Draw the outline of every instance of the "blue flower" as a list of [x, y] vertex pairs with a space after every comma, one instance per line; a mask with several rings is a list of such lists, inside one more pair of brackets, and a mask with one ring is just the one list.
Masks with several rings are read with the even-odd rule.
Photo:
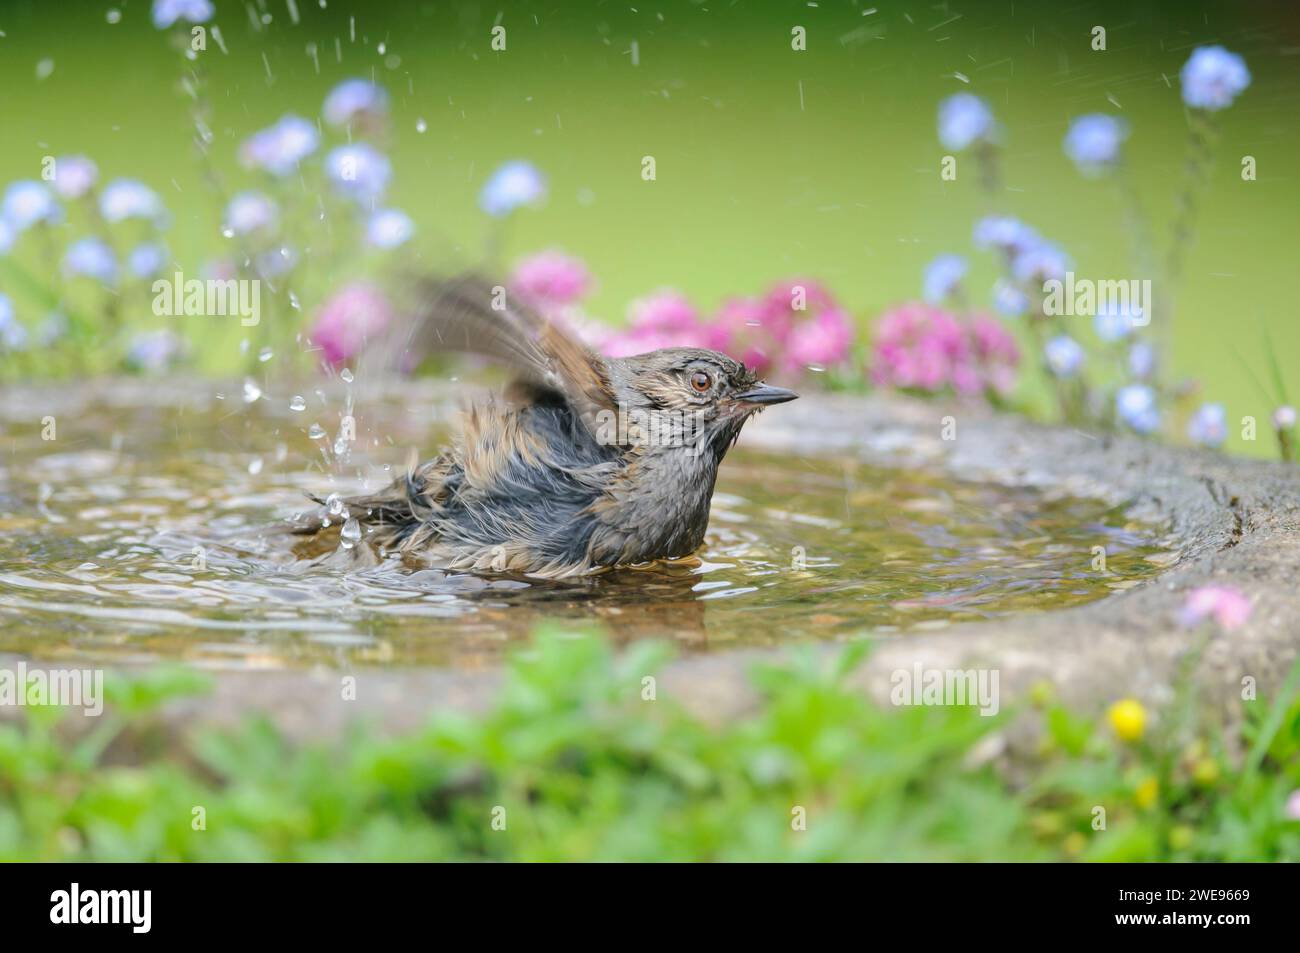
[[1141, 309], [1113, 304], [1109, 304], [1099, 307], [1094, 317], [1094, 328], [1099, 338], [1105, 342], [1112, 343], [1127, 337], [1134, 330], [1136, 318], [1142, 314]]
[[1138, 341], [1133, 344], [1129, 353], [1129, 370], [1131, 375], [1139, 380], [1147, 378], [1154, 372], [1156, 364], [1156, 351], [1150, 344], [1144, 341]]
[[326, 172], [340, 192], [359, 201], [373, 201], [381, 197], [387, 187], [391, 172], [391, 165], [385, 156], [366, 143], [356, 143], [335, 148], [327, 156], [325, 162]]
[[956, 290], [968, 269], [968, 265], [965, 259], [956, 255], [942, 255], [933, 260], [925, 270], [923, 286], [925, 299], [932, 303], [941, 302]]
[[164, 370], [181, 356], [182, 342], [172, 331], [164, 329], [156, 331], [139, 333], [132, 339], [127, 356], [128, 363], [137, 369], [149, 372], [158, 372]]
[[547, 193], [546, 179], [536, 167], [526, 161], [516, 160], [504, 164], [497, 168], [485, 184], [479, 196], [480, 207], [488, 214], [494, 217], [504, 217], [522, 205], [535, 205], [544, 199]]
[[349, 79], [336, 86], [327, 96], [322, 111], [325, 121], [335, 126], [345, 126], [357, 117], [374, 120], [382, 119], [388, 112], [389, 99], [386, 91], [374, 82], [362, 79]]
[[1012, 317], [1020, 317], [1027, 313], [1030, 307], [1030, 301], [1028, 297], [1022, 290], [1012, 283], [1002, 280], [995, 283], [993, 297], [995, 309], [1005, 316]]
[[396, 248], [410, 239], [414, 232], [414, 222], [405, 212], [393, 209], [384, 209], [373, 214], [367, 224], [367, 243], [378, 248], [389, 249]]
[[1186, 434], [1195, 443], [1209, 447], [1219, 447], [1225, 442], [1227, 435], [1226, 409], [1219, 403], [1205, 403], [1198, 408], [1189, 421]]
[[270, 279], [282, 276], [292, 270], [298, 264], [299, 256], [294, 249], [287, 247], [283, 247], [263, 252], [257, 256], [254, 263], [257, 271], [262, 277]]
[[1121, 120], [1105, 114], [1091, 114], [1074, 119], [1064, 140], [1064, 152], [1087, 174], [1097, 174], [1120, 161], [1121, 147], [1128, 134], [1128, 125]]
[[262, 193], [254, 191], [246, 191], [235, 195], [227, 205], [225, 217], [225, 227], [235, 234], [242, 235], [273, 227], [278, 217], [278, 211], [274, 202]]
[[100, 194], [100, 210], [103, 217], [108, 223], [115, 223], [134, 218], [157, 220], [162, 216], [164, 210], [161, 200], [154, 191], [135, 179], [118, 179], [109, 183]]
[[1181, 70], [1182, 97], [1187, 106], [1213, 111], [1228, 107], [1236, 97], [1250, 85], [1251, 76], [1242, 57], [1218, 45], [1196, 48]]
[[61, 220], [62, 211], [49, 189], [44, 183], [32, 180], [23, 180], [12, 183], [6, 190], [0, 208], [0, 217], [4, 218], [15, 233], [20, 233], [38, 223], [55, 223]]
[[962, 92], [949, 97], [941, 103], [938, 116], [938, 135], [941, 142], [948, 150], [961, 151], [976, 142], [991, 141], [995, 131], [995, 124], [992, 112], [984, 100], [973, 94]]
[[1050, 280], [1063, 280], [1070, 266], [1068, 257], [1059, 249], [1049, 243], [1041, 241], [1017, 252], [1012, 262], [1012, 272], [1017, 281], [1022, 283], [1043, 282]]
[[56, 159], [55, 170], [54, 187], [64, 199], [77, 199], [86, 194], [93, 186], [97, 180], [98, 170], [94, 162], [85, 156], [68, 156]]
[[141, 244], [131, 250], [128, 256], [128, 267], [132, 274], [138, 278], [143, 279], [151, 278], [161, 273], [167, 262], [167, 252], [163, 245], [155, 242]]
[[117, 277], [117, 264], [111, 248], [101, 239], [94, 237], [87, 237], [74, 242], [66, 251], [63, 263], [64, 270], [70, 276], [83, 276], [97, 280], [104, 284], [113, 284]]
[[320, 141], [320, 136], [315, 124], [299, 116], [287, 114], [276, 123], [255, 133], [243, 142], [240, 149], [240, 160], [246, 167], [263, 169], [278, 177], [286, 176], [295, 171], [302, 160], [316, 151]]
[[1071, 338], [1062, 334], [1047, 342], [1044, 349], [1045, 358], [1051, 372], [1059, 378], [1069, 378], [1075, 376], [1083, 366], [1085, 359], [1084, 349]]
[[21, 351], [27, 347], [27, 329], [22, 326], [13, 312], [13, 303], [4, 295], [0, 293], [0, 351]]
[[977, 222], [974, 231], [974, 243], [981, 248], [993, 248], [1014, 253], [1039, 243], [1041, 239], [1034, 229], [1010, 216], [988, 216]]
[[39, 345], [43, 347], [49, 347], [54, 345], [66, 335], [69, 329], [69, 321], [66, 315], [58, 311], [52, 311], [46, 317], [37, 330], [36, 338]]
[[214, 15], [214, 9], [210, 0], [154, 0], [152, 11], [152, 22], [157, 29], [164, 29], [170, 27], [179, 20], [185, 20], [191, 23], [205, 23]]
[[0, 292], [0, 350], [7, 351], [19, 351], [25, 348], [27, 341], [27, 333], [25, 327], [16, 320], [13, 306], [9, 298]]
[[1146, 385], [1132, 384], [1121, 388], [1116, 397], [1117, 414], [1122, 421], [1138, 433], [1147, 434], [1154, 432], [1159, 428], [1161, 420], [1154, 391]]
[[16, 231], [4, 218], [0, 218], [0, 256], [6, 255], [12, 246], [17, 236]]

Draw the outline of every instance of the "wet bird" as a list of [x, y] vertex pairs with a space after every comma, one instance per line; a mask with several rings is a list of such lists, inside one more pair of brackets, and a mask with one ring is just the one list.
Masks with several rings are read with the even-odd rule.
[[[692, 554], [703, 543], [719, 466], [747, 420], [767, 406], [795, 399], [795, 392], [765, 383], [739, 362], [715, 350], [675, 347], [624, 358], [603, 358], [561, 328], [525, 308], [505, 303], [501, 292], [475, 277], [461, 277], [436, 285], [406, 347], [409, 355], [436, 350], [477, 353], [505, 364], [516, 377], [502, 395], [468, 410], [459, 442], [377, 493], [343, 500], [348, 516], [360, 522], [365, 543], [379, 555], [400, 555], [442, 568], [480, 572], [510, 572], [557, 578]], [[295, 531], [316, 534], [327, 521], [319, 515]], [[335, 503], [335, 524], [342, 518]]]

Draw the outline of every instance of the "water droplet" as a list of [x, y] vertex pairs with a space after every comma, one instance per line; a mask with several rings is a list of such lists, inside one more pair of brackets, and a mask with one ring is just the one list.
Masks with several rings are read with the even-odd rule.
[[316, 440], [323, 439], [326, 435], [325, 429], [317, 423], [313, 423], [308, 430], [308, 435], [311, 439]]
[[305, 410], [306, 402], [304, 398], [300, 395], [295, 395], [291, 400], [289, 406], [292, 411], [299, 412]]
[[248, 463], [248, 471], [250, 475], [256, 475], [260, 474], [263, 468], [263, 460], [259, 457], [255, 457]]
[[349, 442], [344, 436], [340, 435], [334, 442], [333, 447], [334, 454], [339, 457], [346, 456], [349, 450]]
[[288, 296], [292, 308], [296, 310], [301, 310], [301, 304], [296, 294], [292, 291], [289, 291]]
[[106, 19], [109, 24], [114, 25], [120, 22], [121, 18], [121, 11], [115, 8], [110, 8], [106, 14]]
[[326, 499], [326, 508], [330, 516], [346, 516], [346, 511], [344, 503], [337, 493], [330, 493]]
[[221, 234], [226, 238], [232, 238], [234, 235], [234, 230], [229, 227], [225, 227], [221, 230]]
[[422, 134], [427, 131], [427, 123], [423, 118], [419, 118], [416, 123], [416, 131]]
[[342, 547], [351, 549], [356, 543], [360, 541], [362, 533], [359, 521], [354, 517], [346, 520], [342, 528], [340, 538]]
[[384, 42], [380, 42], [377, 47], [378, 54], [382, 56], [386, 53], [386, 45]]
[[250, 377], [244, 381], [243, 388], [243, 397], [245, 402], [250, 404], [255, 402], [262, 397], [262, 390]]
[[354, 376], [351, 370], [345, 367], [340, 374], [341, 379], [346, 383], [350, 383], [354, 381]]
[[259, 353], [259, 361], [263, 363], [270, 361], [273, 356], [273, 351], [271, 347], [263, 347]]

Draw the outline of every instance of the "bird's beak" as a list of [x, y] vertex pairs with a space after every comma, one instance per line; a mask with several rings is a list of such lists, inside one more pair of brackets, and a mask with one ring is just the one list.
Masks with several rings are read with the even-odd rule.
[[799, 395], [792, 391], [784, 388], [769, 385], [765, 383], [760, 383], [743, 392], [734, 396], [736, 400], [758, 405], [769, 405], [782, 403], [797, 399]]

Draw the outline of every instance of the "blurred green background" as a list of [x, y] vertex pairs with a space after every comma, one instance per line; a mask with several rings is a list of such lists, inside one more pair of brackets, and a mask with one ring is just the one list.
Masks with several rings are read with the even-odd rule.
[[[477, 189], [500, 160], [529, 158], [551, 178], [547, 206], [517, 215], [505, 240], [508, 257], [555, 246], [585, 258], [600, 281], [592, 311], [619, 322], [630, 299], [662, 286], [678, 286], [708, 310], [727, 295], [754, 293], [780, 277], [803, 275], [823, 280], [865, 323], [889, 304], [919, 295], [922, 269], [937, 253], [967, 253], [974, 267], [968, 288], [986, 303], [996, 263], [970, 245], [972, 223], [991, 208], [967, 163], [955, 182], [941, 182], [934, 113], [943, 96], [966, 89], [988, 98], [1006, 130], [1003, 209], [1022, 217], [1071, 253], [1080, 276], [1133, 276], [1120, 200], [1110, 183], [1083, 179], [1060, 150], [1071, 117], [1098, 110], [1124, 116], [1133, 126], [1127, 152], [1158, 236], [1164, 237], [1182, 177], [1186, 127], [1177, 73], [1194, 46], [1217, 41], [1246, 57], [1254, 83], [1221, 117], [1222, 139], [1179, 298], [1174, 364], [1227, 406], [1230, 422], [1252, 413], [1262, 422], [1257, 443], [1243, 443], [1234, 423], [1228, 449], [1264, 455], [1274, 452], [1265, 421], [1274, 406], [1259, 389], [1267, 368], [1260, 322], [1267, 326], [1293, 401], [1300, 395], [1300, 327], [1285, 289], [1300, 241], [1297, 163], [1300, 147], [1300, 16], [1293, 4], [1277, 3], [871, 3], [397, 3], [296, 0], [297, 24], [286, 0], [215, 1], [226, 53], [211, 42], [204, 57], [215, 111], [213, 155], [233, 190], [256, 183], [235, 161], [239, 141], [289, 111], [315, 118], [324, 95], [342, 78], [374, 76], [393, 95], [393, 204], [415, 217], [425, 259], [476, 256], [491, 223], [476, 209]], [[99, 164], [102, 178], [137, 176], [160, 192], [172, 211], [171, 252], [188, 269], [222, 249], [218, 215], [195, 160], [188, 106], [178, 87], [181, 58], [149, 21], [149, 3], [5, 1], [0, 7], [0, 183], [39, 176], [42, 156], [86, 153]], [[236, 366], [236, 337], [228, 352], [200, 355], [210, 372]], [[489, 30], [498, 21], [507, 28], [507, 52], [489, 50]], [[1257, 158], [1258, 181], [1241, 181], [1241, 156]], [[1108, 29], [1107, 51], [1089, 49], [1094, 25]], [[807, 28], [807, 51], [790, 50], [794, 25]], [[658, 180], [641, 180], [643, 155], [656, 157]], [[143, 306], [130, 319], [145, 327], [163, 323]]]

